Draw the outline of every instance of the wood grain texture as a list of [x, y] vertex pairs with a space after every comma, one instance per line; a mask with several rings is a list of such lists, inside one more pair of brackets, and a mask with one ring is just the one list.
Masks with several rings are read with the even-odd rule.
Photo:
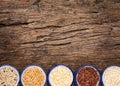
[[91, 64], [96, 66], [102, 71], [107, 67], [111, 65], [116, 65], [120, 66], [120, 0], [0, 0], [0, 65], [9, 64], [14, 66], [21, 72], [26, 65], [34, 64], [38, 65], [44, 68], [48, 72], [51, 67], [56, 64], [64, 64], [71, 67], [75, 72], [80, 65]]

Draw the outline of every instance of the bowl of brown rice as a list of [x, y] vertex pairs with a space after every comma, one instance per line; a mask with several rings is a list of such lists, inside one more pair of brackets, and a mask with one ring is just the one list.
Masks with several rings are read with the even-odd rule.
[[120, 86], [120, 67], [118, 66], [109, 66], [111, 67], [107, 67], [104, 71], [102, 77], [102, 82], [104, 86]]
[[35, 65], [29, 65], [31, 66], [27, 66], [23, 71], [21, 75], [21, 84], [24, 86], [44, 86], [46, 82], [46, 74], [44, 70], [40, 67]]
[[18, 86], [19, 80], [20, 80], [19, 73], [15, 67], [8, 65], [4, 65], [0, 67], [0, 86]]
[[67, 66], [66, 66], [62, 64], [58, 64], [51, 68], [50, 72], [49, 70], [48, 78], [48, 82], [50, 86], [71, 86], [73, 82], [74, 77], [73, 74], [72, 70]]
[[76, 86], [99, 86], [100, 84], [101, 79], [100, 72], [95, 66], [89, 65], [83, 65], [85, 66], [81, 66], [80, 69], [79, 67], [76, 73], [76, 78], [75, 76], [76, 82]]

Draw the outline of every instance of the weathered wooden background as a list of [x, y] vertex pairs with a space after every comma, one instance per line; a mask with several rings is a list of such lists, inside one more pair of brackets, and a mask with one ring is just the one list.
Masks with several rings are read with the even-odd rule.
[[0, 0], [0, 65], [9, 64], [14, 66], [21, 72], [25, 66], [32, 64], [38, 65], [44, 68], [48, 72], [51, 67], [56, 64], [60, 64], [61, 63], [71, 67], [75, 72], [80, 65], [91, 64], [96, 66], [102, 71], [107, 67], [111, 65], [116, 65], [120, 66], [120, 0]]

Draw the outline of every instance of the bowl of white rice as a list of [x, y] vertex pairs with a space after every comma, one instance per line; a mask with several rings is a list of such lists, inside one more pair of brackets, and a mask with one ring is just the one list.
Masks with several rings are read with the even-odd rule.
[[67, 66], [66, 66], [62, 64], [58, 64], [51, 68], [50, 72], [49, 70], [48, 78], [48, 82], [50, 86], [71, 86], [73, 82], [74, 77], [73, 74], [72, 70]]
[[102, 80], [104, 86], [120, 86], [120, 67], [118, 66], [111, 66], [107, 68], [106, 68], [104, 72], [103, 71]]
[[8, 65], [4, 65], [0, 67], [0, 86], [18, 86], [19, 80], [20, 80], [19, 73], [15, 67]]

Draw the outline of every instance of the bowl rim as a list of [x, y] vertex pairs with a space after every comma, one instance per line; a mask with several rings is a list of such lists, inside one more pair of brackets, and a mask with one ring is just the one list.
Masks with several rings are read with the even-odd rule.
[[37, 65], [32, 64], [30, 65], [29, 65], [25, 67], [24, 68], [21, 74], [21, 78], [20, 79], [22, 86], [24, 86], [24, 83], [22, 79], [23, 79], [23, 75], [26, 70], [30, 68], [35, 67], [42, 71], [42, 72], [44, 76], [45, 77], [44, 82], [42, 86], [45, 86], [47, 78], [45, 70], [41, 67]]
[[112, 65], [113, 66], [106, 67], [102, 74], [102, 84], [105, 86], [104, 81], [104, 76], [106, 72], [107, 71], [112, 68], [120, 68], [120, 66]]
[[67, 66], [64, 64], [57, 64], [53, 66], [52, 66], [48, 73], [48, 78], [47, 76], [48, 81], [47, 79], [49, 85], [52, 86], [49, 78], [50, 74], [52, 71], [53, 70], [58, 67], [61, 66], [65, 67], [71, 72], [72, 76], [72, 80], [70, 84], [70, 86], [72, 86], [72, 85], [74, 81], [74, 74], [72, 70], [69, 66]]
[[77, 69], [77, 70], [75, 74], [75, 82], [77, 86], [79, 86], [77, 79], [78, 73], [80, 70], [86, 67], [90, 67], [94, 69], [94, 71], [95, 69], [99, 77], [99, 79], [96, 86], [100, 86], [101, 79], [101, 75], [100, 71], [96, 66], [88, 64], [85, 65], [81, 66]]
[[0, 65], [0, 69], [5, 68], [3, 67], [8, 67], [12, 69], [16, 72], [18, 77], [17, 81], [15, 85], [16, 86], [18, 85], [20, 80], [20, 76], [19, 72], [16, 67], [13, 66], [8, 64], [6, 64], [1, 66]]

